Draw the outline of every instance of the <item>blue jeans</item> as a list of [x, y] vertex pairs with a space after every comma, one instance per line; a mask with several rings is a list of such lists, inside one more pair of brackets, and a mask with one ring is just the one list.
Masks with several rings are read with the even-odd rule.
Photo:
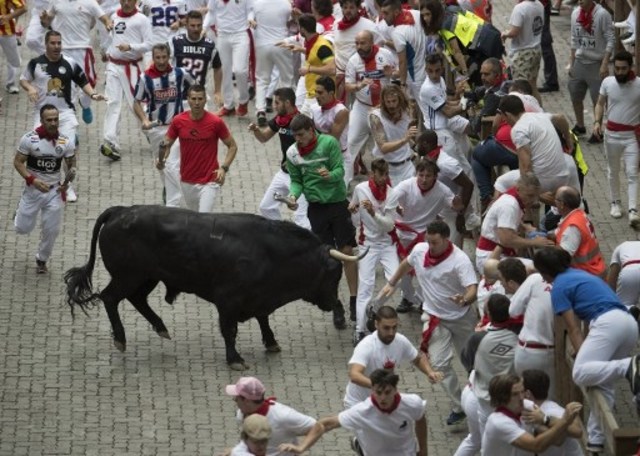
[[472, 156], [471, 164], [479, 190], [481, 200], [492, 198], [494, 190], [491, 178], [491, 168], [494, 166], [507, 166], [512, 170], [518, 168], [518, 157], [496, 141], [493, 136], [489, 136], [487, 139], [474, 148]]

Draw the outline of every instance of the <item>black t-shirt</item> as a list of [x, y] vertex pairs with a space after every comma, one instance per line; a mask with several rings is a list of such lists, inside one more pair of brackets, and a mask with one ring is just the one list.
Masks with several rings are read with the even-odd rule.
[[206, 78], [209, 66], [215, 69], [221, 68], [221, 63], [217, 48], [211, 39], [204, 37], [196, 42], [189, 41], [185, 33], [172, 38], [172, 43], [176, 66], [181, 68], [188, 72], [197, 83], [204, 86], [206, 82]]
[[72, 99], [72, 87], [74, 82], [80, 89], [88, 84], [88, 80], [84, 72], [77, 62], [67, 57], [63, 56], [57, 61], [51, 61], [43, 54], [29, 61], [22, 77], [33, 84], [37, 89], [40, 94], [45, 93], [44, 100], [39, 100], [38, 107], [47, 103], [54, 105], [58, 110], [71, 109], [75, 109]]
[[268, 122], [269, 128], [274, 132], [278, 132], [281, 148], [282, 154], [281, 165], [281, 169], [285, 172], [289, 173], [286, 168], [286, 152], [295, 142], [293, 135], [289, 126], [281, 127], [276, 124], [275, 117]]

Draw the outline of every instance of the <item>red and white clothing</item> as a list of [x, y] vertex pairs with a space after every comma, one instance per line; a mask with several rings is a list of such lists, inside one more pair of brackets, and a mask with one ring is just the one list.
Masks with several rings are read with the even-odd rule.
[[[389, 176], [392, 186], [397, 186], [402, 182], [415, 176], [415, 167], [412, 161], [413, 153], [408, 142], [394, 151], [385, 154], [384, 155], [376, 143], [371, 154], [377, 158], [383, 158], [389, 165]], [[380, 122], [384, 130], [385, 135], [388, 142], [393, 142], [401, 139], [405, 137], [408, 130], [413, 119], [405, 111], [399, 121], [394, 122], [383, 114], [379, 108], [375, 108], [369, 114], [370, 118], [375, 116]]]
[[494, 294], [501, 294], [505, 295], [507, 294], [501, 282], [497, 280], [492, 283], [487, 283], [486, 277], [482, 276], [478, 285], [477, 300], [476, 298], [477, 307], [480, 317], [481, 323], [487, 313], [486, 310], [486, 306], [490, 297]]
[[622, 303], [629, 307], [638, 304], [640, 297], [640, 241], [626, 241], [616, 247], [612, 255], [610, 265], [618, 264], [621, 269], [617, 279], [616, 292]]
[[211, 25], [215, 27], [217, 37], [216, 42], [223, 67], [222, 94], [225, 108], [229, 110], [235, 108], [233, 78], [234, 74], [238, 95], [238, 104], [246, 104], [249, 100], [248, 84], [249, 80], [249, 67], [250, 41], [248, 23], [252, 2], [248, 0], [209, 0], [207, 17], [205, 19], [205, 25]]
[[368, 456], [415, 456], [418, 450], [417, 442], [415, 436], [415, 422], [421, 419], [425, 414], [426, 401], [414, 394], [399, 394], [400, 398], [397, 408], [390, 413], [381, 411], [372, 401], [371, 397], [349, 409], [339, 413], [338, 418], [341, 426], [346, 429], [355, 432], [364, 453]]
[[[388, 344], [383, 343], [380, 339], [376, 330], [373, 333], [365, 337], [355, 348], [353, 354], [348, 363], [349, 366], [356, 364], [365, 367], [363, 374], [368, 377], [373, 371], [380, 369], [386, 369], [393, 370], [402, 363], [412, 362], [418, 357], [419, 352], [405, 336], [399, 333], [396, 334], [392, 342]], [[350, 408], [359, 403], [366, 400], [371, 395], [371, 389], [360, 386], [350, 381], [347, 385], [344, 400], [345, 408]]]
[[195, 120], [191, 119], [191, 112], [184, 112], [174, 117], [166, 133], [169, 138], [180, 140], [180, 167], [181, 187], [186, 204], [189, 209], [201, 212], [213, 212], [214, 202], [219, 186], [214, 180], [216, 175], [215, 171], [219, 168], [218, 157], [218, 141], [228, 139], [230, 133], [224, 121], [215, 115], [206, 111], [201, 119]]
[[549, 398], [555, 398], [554, 327], [554, 315], [550, 292], [552, 285], [544, 281], [540, 274], [536, 273], [527, 277], [510, 299], [509, 313], [511, 317], [524, 316], [524, 322], [516, 349], [514, 362], [515, 372], [521, 376], [523, 371], [529, 369], [538, 369], [547, 373], [550, 379]]
[[508, 416], [501, 412], [495, 411], [489, 415], [482, 439], [482, 443], [481, 456], [492, 456], [496, 455], [505, 456], [526, 456], [532, 453], [517, 448], [511, 444], [527, 432], [518, 417]]
[[[358, 289], [356, 309], [356, 331], [360, 333], [366, 331], [366, 307], [370, 303], [374, 293], [375, 285], [376, 268], [379, 263], [383, 266], [385, 277], [388, 281], [397, 269], [399, 265], [397, 250], [390, 232], [395, 229], [392, 224], [381, 221], [386, 203], [386, 195], [391, 192], [391, 187], [385, 184], [385, 188], [381, 191], [372, 180], [362, 182], [355, 187], [351, 201], [352, 205], [360, 205], [359, 213], [358, 244], [369, 247], [369, 253], [358, 262]], [[370, 201], [376, 216], [371, 216], [367, 210], [363, 208], [360, 203], [365, 200]], [[371, 188], [376, 188], [375, 195]]]
[[607, 166], [610, 200], [612, 202], [620, 200], [620, 162], [623, 161], [628, 184], [628, 209], [637, 209], [638, 179], [638, 166], [639, 148], [636, 136], [635, 129], [640, 126], [640, 78], [636, 77], [625, 83], [621, 84], [617, 82], [614, 76], [608, 76], [602, 82], [600, 88], [600, 95], [607, 97], [607, 116], [606, 129], [604, 137], [605, 150], [607, 157]]
[[[105, 95], [108, 101], [103, 124], [103, 136], [104, 140], [114, 145], [119, 150], [120, 123], [122, 100], [126, 101], [130, 109], [133, 109], [133, 92], [140, 76], [141, 72], [139, 64], [146, 52], [151, 50], [152, 44], [151, 25], [146, 16], [139, 12], [130, 15], [118, 10], [112, 17], [113, 24], [112, 39], [108, 44], [106, 52], [109, 60], [106, 67], [106, 80]], [[127, 44], [132, 48], [124, 53], [116, 47], [121, 44]]]
[[41, 213], [41, 232], [40, 241], [36, 255], [38, 261], [48, 261], [52, 253], [54, 244], [60, 230], [64, 205], [63, 195], [58, 191], [61, 175], [61, 166], [65, 158], [73, 157], [75, 153], [75, 144], [72, 138], [62, 134], [53, 140], [42, 137], [34, 130], [22, 136], [16, 151], [20, 154], [27, 157], [26, 167], [31, 175], [49, 185], [50, 189], [47, 193], [43, 193], [32, 185], [25, 185], [18, 207], [14, 221], [15, 230], [19, 234], [28, 234], [35, 228], [38, 214]]
[[414, 99], [418, 100], [420, 95], [420, 89], [426, 78], [427, 80], [425, 67], [426, 49], [426, 38], [420, 20], [420, 12], [416, 10], [403, 10], [397, 18], [393, 26], [392, 39], [397, 52], [406, 51], [407, 59], [407, 75], [406, 82], [409, 90]]
[[[317, 104], [311, 107], [311, 118], [313, 119], [315, 127], [319, 132], [331, 135], [331, 130], [335, 122], [335, 119], [338, 113], [344, 110], [348, 110], [344, 104], [338, 101], [330, 107], [323, 107]], [[341, 150], [344, 163], [344, 169], [345, 171], [344, 180], [347, 187], [353, 178], [353, 164], [354, 160], [347, 147], [347, 142], [349, 127], [348, 122], [343, 130], [339, 140]]]

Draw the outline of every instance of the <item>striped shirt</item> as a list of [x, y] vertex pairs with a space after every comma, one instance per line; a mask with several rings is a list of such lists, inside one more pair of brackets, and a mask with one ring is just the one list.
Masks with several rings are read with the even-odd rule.
[[149, 69], [146, 70], [137, 83], [135, 91], [135, 99], [141, 102], [143, 101], [147, 102], [147, 115], [150, 121], [156, 121], [163, 125], [168, 125], [176, 114], [183, 112], [183, 101], [187, 88], [194, 83], [193, 78], [181, 68], [175, 68], [168, 72], [158, 76]]
[[[25, 5], [22, 0], [0, 0], [0, 16], [4, 16], [9, 14], [13, 11], [20, 9], [25, 8]], [[16, 29], [16, 23], [15, 19], [12, 19], [6, 23], [2, 23], [0, 26], [0, 36], [11, 36], [15, 35]]]

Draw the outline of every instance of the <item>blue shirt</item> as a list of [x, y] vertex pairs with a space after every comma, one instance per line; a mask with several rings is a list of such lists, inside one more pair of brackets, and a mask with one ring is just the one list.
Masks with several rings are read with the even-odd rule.
[[573, 310], [579, 319], [589, 322], [606, 312], [615, 309], [627, 310], [613, 291], [602, 279], [584, 271], [573, 268], [569, 268], [555, 278], [551, 292], [552, 302], [555, 314], [561, 314], [568, 310]]

